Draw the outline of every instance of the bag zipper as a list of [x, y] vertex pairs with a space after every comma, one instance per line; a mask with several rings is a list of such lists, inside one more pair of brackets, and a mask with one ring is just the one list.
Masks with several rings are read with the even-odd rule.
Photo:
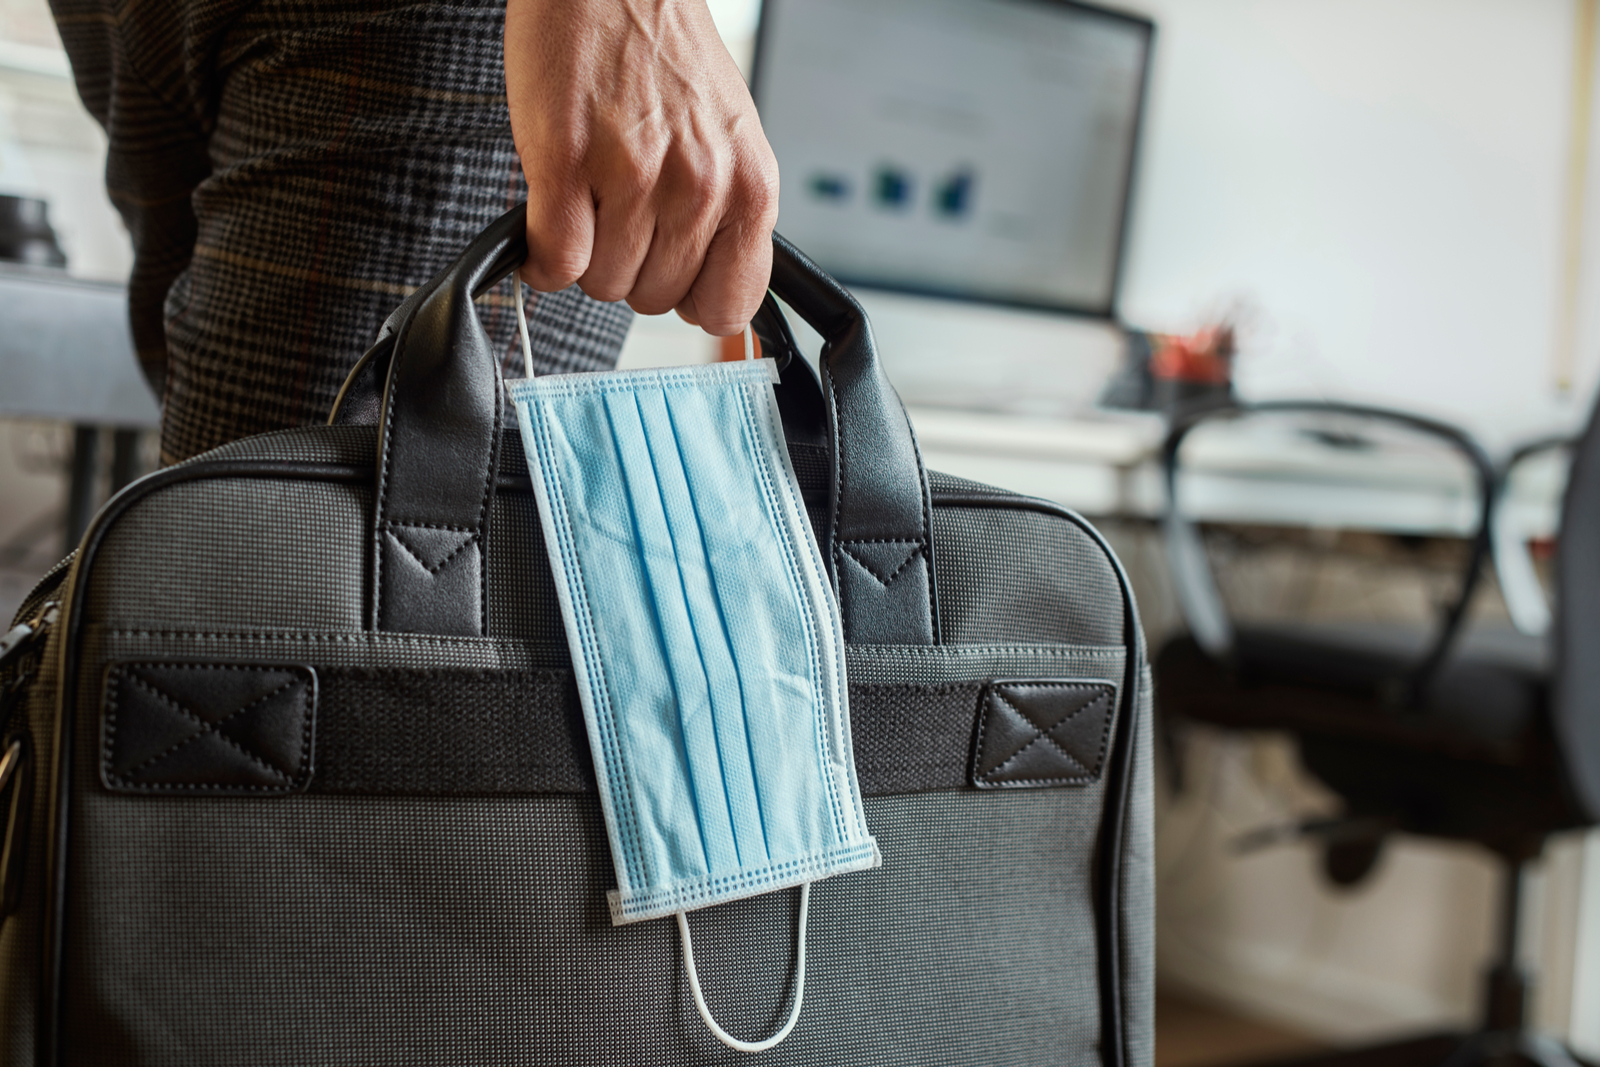
[[60, 605], [59, 600], [48, 600], [31, 617], [15, 626], [0, 639], [0, 736], [7, 730], [11, 710], [16, 699], [39, 668], [44, 643], [59, 619]]

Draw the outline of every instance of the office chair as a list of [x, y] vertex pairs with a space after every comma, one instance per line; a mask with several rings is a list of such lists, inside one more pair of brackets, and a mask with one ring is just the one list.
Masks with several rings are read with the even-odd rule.
[[[1442, 423], [1377, 408], [1311, 402], [1283, 402], [1209, 410], [1175, 419], [1162, 451], [1168, 496], [1163, 532], [1179, 602], [1190, 632], [1167, 643], [1155, 659], [1157, 711], [1170, 722], [1197, 721], [1226, 728], [1282, 731], [1294, 736], [1303, 766], [1343, 800], [1343, 818], [1305, 825], [1323, 836], [1325, 873], [1336, 883], [1354, 884], [1372, 868], [1386, 834], [1401, 832], [1479, 843], [1500, 858], [1505, 872], [1495, 959], [1487, 974], [1485, 1008], [1477, 1032], [1406, 1045], [1447, 1055], [1449, 1064], [1527, 1063], [1553, 1065], [1578, 1063], [1560, 1042], [1527, 1030], [1525, 1015], [1529, 981], [1518, 967], [1518, 916], [1524, 872], [1552, 832], [1600, 822], [1600, 542], [1600, 414], [1577, 441], [1559, 529], [1553, 642], [1476, 632], [1465, 625], [1469, 606], [1494, 540], [1496, 506], [1512, 467], [1498, 473], [1470, 436]], [[1279, 623], [1250, 625], [1231, 620], [1217, 590], [1197, 527], [1179, 505], [1180, 446], [1201, 425], [1261, 413], [1346, 417], [1399, 427], [1433, 438], [1461, 457], [1473, 474], [1476, 498], [1469, 551], [1457, 585], [1434, 626], [1414, 629]], [[1519, 608], [1523, 617], [1538, 616], [1523, 581]], [[1387, 1063], [1369, 1052], [1349, 1055], [1352, 1063]], [[1516, 454], [1515, 460], [1563, 443], [1551, 441]]]

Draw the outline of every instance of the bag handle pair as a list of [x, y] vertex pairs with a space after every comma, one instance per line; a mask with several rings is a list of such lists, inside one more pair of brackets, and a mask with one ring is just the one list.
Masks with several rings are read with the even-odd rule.
[[[385, 322], [375, 344], [348, 376], [329, 422], [373, 422], [378, 426], [375, 507], [370, 549], [371, 597], [369, 623], [375, 630], [470, 636], [488, 635], [484, 552], [507, 411], [499, 367], [472, 301], [514, 271], [526, 258], [525, 205], [519, 205], [488, 226], [453, 263], [405, 300]], [[931, 503], [926, 476], [908, 417], [882, 369], [866, 314], [853, 296], [781, 236], [774, 234], [771, 289], [823, 337], [820, 384], [803, 360], [793, 359], [793, 340], [772, 296], [764, 302], [754, 328], [781, 358], [780, 408], [791, 436], [801, 441], [822, 437], [831, 464], [828, 520], [824, 548], [849, 643], [928, 645], [938, 640], [931, 534]]]

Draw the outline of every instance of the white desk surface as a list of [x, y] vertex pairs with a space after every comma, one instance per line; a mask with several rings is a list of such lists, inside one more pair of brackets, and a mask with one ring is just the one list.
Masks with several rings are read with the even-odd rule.
[[[952, 308], [885, 294], [865, 294], [891, 379], [906, 400], [927, 467], [1058, 502], [1091, 517], [1157, 518], [1166, 501], [1157, 457], [1167, 426], [1160, 414], [1100, 411], [1090, 407], [1119, 353], [1105, 326]], [[1399, 533], [1461, 535], [1471, 530], [1477, 494], [1463, 463], [1432, 454], [1330, 448], [1307, 437], [1218, 424], [1185, 450], [1184, 506], [1189, 514], [1206, 520], [1298, 526], [1349, 527]], [[620, 367], [701, 362], [713, 358], [714, 342], [672, 316], [636, 317]], [[1562, 474], [1554, 465], [1532, 465], [1514, 481], [1508, 511], [1529, 538], [1554, 531]], [[791, 316], [802, 350], [811, 352], [820, 341]], [[974, 385], [973, 362], [983, 364], [982, 389]], [[1016, 409], [1007, 413], [980, 410], [984, 405]]]
[[[1186, 476], [1181, 489], [1187, 514], [1202, 520], [1279, 525], [1355, 528], [1413, 534], [1465, 535], [1475, 520], [1477, 488], [1465, 463], [1432, 451], [1401, 452], [1337, 449], [1278, 428], [1218, 425], [1184, 451]], [[927, 467], [1055, 501], [1090, 516], [1156, 518], [1165, 504], [1158, 455], [1166, 431], [1163, 418], [1152, 414], [1095, 412], [1064, 420], [919, 407], [909, 409]], [[1532, 537], [1555, 530], [1561, 473], [1552, 463], [1516, 479], [1506, 507], [1517, 515], [1517, 527]]]

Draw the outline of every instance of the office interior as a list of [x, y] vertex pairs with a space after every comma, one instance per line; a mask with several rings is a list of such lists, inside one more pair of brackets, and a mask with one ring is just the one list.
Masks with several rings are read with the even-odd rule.
[[[790, 221], [811, 211], [822, 264], [855, 282], [930, 468], [1048, 498], [1081, 511], [1108, 535], [1133, 580], [1152, 653], [1196, 632], [1195, 593], [1174, 568], [1173, 494], [1224, 614], [1260, 627], [1317, 623], [1371, 632], [1434, 625], [1458, 591], [1480, 517], [1473, 457], [1421, 427], [1378, 423], [1334, 410], [1265, 412], [1197, 427], [1182, 447], [1183, 467], [1168, 485], [1162, 450], [1176, 421], [1217, 406], [1293, 401], [1378, 407], [1462, 429], [1500, 476], [1520, 448], [1581, 435], [1600, 385], [1600, 0], [1132, 0], [1117, 9], [1148, 45], [1147, 66], [1124, 70], [1126, 163], [1093, 206], [1104, 236], [1081, 275], [1010, 269], [1005, 253], [964, 247], [939, 274], [937, 248], [1005, 179], [984, 171], [1014, 157], [955, 157], [930, 170], [843, 120], [803, 125], [810, 99], [781, 78], [783, 17], [800, 20], [809, 0], [711, 0], [726, 46], [757, 85], [763, 116], [788, 108], [802, 129], [786, 143], [773, 127]], [[1485, 978], [1513, 924], [1518, 963], [1530, 976], [1526, 1023], [1590, 1063], [1600, 1059], [1600, 832], [1562, 827], [1525, 866], [1513, 917], [1505, 920], [1505, 863], [1480, 842], [1341, 823], [1342, 797], [1307, 767], [1294, 733], [1164, 714], [1158, 689], [1157, 826], [1158, 1063], [1334, 1063], [1343, 1050], [1477, 1028], [1484, 1016]], [[7, 616], [111, 490], [156, 464], [152, 428], [159, 417], [117, 323], [130, 248], [103, 190], [104, 136], [80, 106], [44, 0], [0, 0], [0, 194], [43, 199], [65, 267], [29, 267], [20, 283], [75, 287], [88, 344], [56, 350], [13, 324], [0, 344], [0, 614]], [[1558, 445], [1529, 453], [1496, 489], [1502, 506], [1463, 625], [1488, 634], [1547, 636], [1568, 453]], [[1065, 168], [1050, 102], [976, 98], [965, 113], [956, 93], [902, 124], [1009, 123], [1036, 137], [1013, 156]], [[635, 319], [622, 366], [707, 362], [736, 353], [669, 315]], [[803, 152], [830, 128], [883, 150], [823, 166]], [[852, 258], [849, 222], [829, 244], [827, 212], [862, 211], [879, 258]], [[1062, 7], [1056, 0], [946, 0], [940, 12]], [[1408, 1048], [1387, 1063], [1440, 1063], [1438, 1045]], [[874, 0], [884, 19], [917, 22], [913, 5]], [[879, 75], [900, 61], [863, 54], [852, 62]], [[15, 294], [0, 309], [0, 323], [29, 317]], [[896, 260], [893, 226], [921, 226]], [[862, 95], [861, 112], [881, 116], [895, 101]], [[977, 43], [948, 62], [985, 62]]]

